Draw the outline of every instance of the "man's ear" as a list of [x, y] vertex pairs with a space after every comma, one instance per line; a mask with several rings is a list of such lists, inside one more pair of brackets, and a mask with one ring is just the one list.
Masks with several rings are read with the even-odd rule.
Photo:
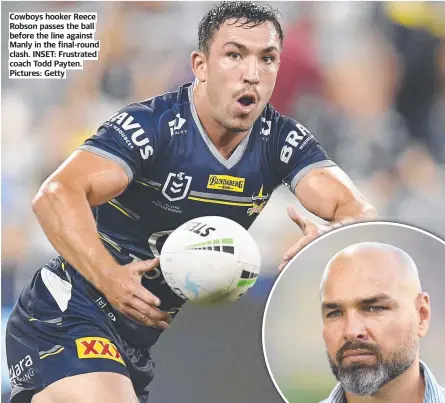
[[419, 316], [419, 320], [418, 335], [420, 338], [426, 336], [429, 326], [431, 315], [430, 301], [427, 293], [423, 292], [418, 295], [416, 302], [416, 306], [417, 312]]
[[207, 77], [207, 58], [203, 52], [197, 51], [193, 51], [191, 55], [191, 64], [192, 70], [196, 78], [201, 82], [205, 82]]

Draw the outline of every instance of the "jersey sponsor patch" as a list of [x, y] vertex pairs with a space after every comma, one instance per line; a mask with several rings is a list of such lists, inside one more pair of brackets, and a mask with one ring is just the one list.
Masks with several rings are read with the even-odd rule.
[[25, 357], [21, 359], [16, 363], [9, 367], [9, 374], [11, 386], [21, 385], [26, 382], [31, 380], [34, 375], [33, 361], [30, 355], [26, 355]]
[[232, 176], [222, 175], [213, 175], [211, 174], [208, 181], [207, 188], [212, 189], [221, 190], [225, 190], [235, 192], [243, 192], [245, 183], [245, 178], [241, 178]]
[[100, 337], [84, 337], [75, 340], [77, 348], [78, 358], [80, 359], [99, 358], [108, 359], [119, 362], [125, 366], [123, 359], [116, 346], [108, 339]]
[[289, 163], [289, 161], [293, 153], [294, 149], [298, 147], [301, 151], [305, 147], [308, 142], [313, 138], [312, 134], [301, 124], [297, 122], [296, 126], [300, 131], [293, 130], [289, 132], [286, 138], [285, 143], [281, 150], [280, 155], [280, 160], [285, 163]]
[[261, 130], [261, 135], [265, 141], [268, 137], [271, 131], [271, 120], [266, 120], [266, 118], [265, 117], [261, 117], [261, 123], [262, 121]]
[[182, 128], [185, 123], [186, 123], [186, 119], [184, 119], [179, 115], [181, 114], [176, 114], [176, 118], [168, 122], [171, 137], [178, 134], [182, 134], [186, 133], [186, 130]]
[[145, 160], [154, 153], [154, 148], [148, 143], [151, 143], [140, 123], [135, 121], [134, 117], [126, 112], [121, 113], [117, 112], [110, 117], [103, 125], [113, 128], [122, 137], [130, 148], [134, 148], [132, 144], [136, 145], [139, 149], [141, 157]]

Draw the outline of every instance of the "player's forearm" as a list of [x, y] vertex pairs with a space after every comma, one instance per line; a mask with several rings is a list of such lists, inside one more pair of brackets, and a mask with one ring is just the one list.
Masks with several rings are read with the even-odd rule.
[[330, 222], [330, 226], [335, 228], [346, 224], [375, 218], [378, 214], [375, 208], [365, 200], [362, 198], [352, 198], [338, 204], [335, 210], [334, 215], [334, 219]]
[[43, 185], [33, 202], [33, 210], [47, 237], [56, 250], [88, 280], [100, 288], [101, 279], [118, 264], [102, 244], [99, 238], [94, 218], [84, 190], [80, 188], [70, 187], [57, 182], [52, 182]]

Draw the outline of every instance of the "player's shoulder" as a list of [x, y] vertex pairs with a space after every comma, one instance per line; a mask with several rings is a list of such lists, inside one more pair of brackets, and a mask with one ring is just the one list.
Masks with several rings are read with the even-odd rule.
[[290, 137], [308, 138], [313, 138], [313, 136], [303, 124], [292, 118], [279, 113], [271, 104], [267, 104], [263, 111], [261, 118], [262, 123], [261, 126], [261, 132], [263, 136], [265, 135], [272, 139], [272, 141], [279, 141], [289, 137], [289, 133], [291, 133]]
[[141, 107], [144, 107], [150, 110], [155, 116], [160, 118], [164, 115], [169, 113], [174, 114], [181, 112], [189, 105], [189, 90], [192, 84], [188, 83], [180, 86], [174, 91], [155, 96], [140, 102]]
[[165, 119], [169, 120], [173, 119], [173, 126], [177, 119], [181, 119], [186, 113], [189, 102], [188, 90], [191, 84], [183, 84], [175, 91], [169, 92], [143, 100], [130, 103], [124, 106], [112, 115], [108, 121], [127, 124], [127, 126], [138, 123], [143, 127], [149, 126], [151, 128], [156, 130]]

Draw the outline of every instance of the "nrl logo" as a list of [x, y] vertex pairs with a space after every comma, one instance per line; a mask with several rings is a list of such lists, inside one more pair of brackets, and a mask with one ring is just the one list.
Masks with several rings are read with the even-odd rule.
[[178, 173], [169, 173], [166, 181], [162, 189], [162, 194], [170, 201], [176, 201], [184, 199], [186, 197], [189, 190], [192, 179], [192, 177], [186, 175], [182, 172]]
[[252, 199], [253, 205], [248, 209], [247, 213], [250, 217], [254, 214], [258, 214], [263, 210], [267, 203], [270, 197], [270, 194], [266, 193], [267, 194], [263, 195], [263, 186], [262, 186], [258, 194], [259, 195], [252, 195]]

